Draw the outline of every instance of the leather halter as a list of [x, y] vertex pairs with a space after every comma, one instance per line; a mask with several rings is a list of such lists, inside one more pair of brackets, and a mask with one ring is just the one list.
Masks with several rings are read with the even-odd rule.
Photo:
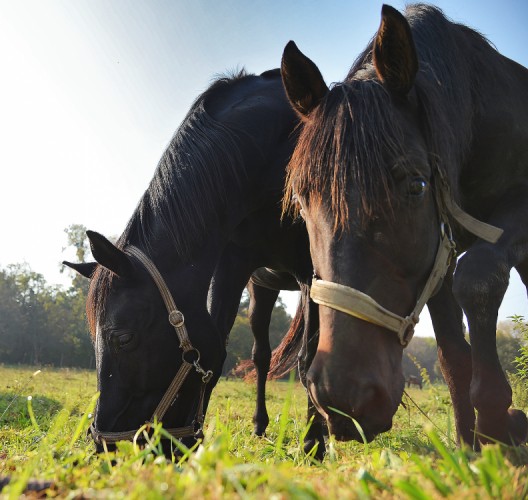
[[[203, 410], [205, 389], [213, 374], [211, 370], [205, 371], [199, 363], [200, 359], [200, 352], [192, 344], [185, 326], [183, 314], [178, 310], [171, 294], [163, 278], [154, 264], [138, 247], [128, 246], [124, 252], [133, 257], [143, 265], [157, 286], [169, 314], [168, 318], [169, 322], [174, 328], [179, 339], [182, 352], [182, 364], [148, 422], [147, 427], [156, 421], [161, 422], [168, 409], [172, 405], [189, 373], [193, 368], [201, 376], [202, 382], [196, 416], [193, 425], [176, 428], [163, 429], [173, 437], [179, 439], [186, 437], [198, 437], [202, 430], [204, 419], [204, 414]], [[112, 443], [123, 440], [135, 440], [139, 430], [134, 430], [115, 432], [106, 432], [97, 430], [93, 422], [90, 427], [90, 432], [95, 442], [99, 444], [103, 442]], [[191, 360], [191, 354], [195, 359]]]
[[495, 243], [502, 235], [503, 230], [478, 220], [462, 210], [454, 201], [451, 195], [447, 181], [442, 173], [438, 171], [439, 179], [441, 187], [436, 197], [439, 213], [441, 238], [432, 270], [412, 312], [406, 317], [400, 316], [388, 310], [382, 306], [370, 296], [356, 289], [333, 282], [318, 279], [314, 276], [311, 287], [310, 295], [313, 301], [318, 304], [326, 306], [395, 332], [402, 346], [407, 347], [414, 334], [414, 327], [418, 323], [420, 314], [427, 302], [434, 294], [449, 268], [451, 261], [456, 255], [456, 245], [452, 238], [451, 230], [448, 221], [448, 214], [467, 230], [473, 234], [491, 243]]

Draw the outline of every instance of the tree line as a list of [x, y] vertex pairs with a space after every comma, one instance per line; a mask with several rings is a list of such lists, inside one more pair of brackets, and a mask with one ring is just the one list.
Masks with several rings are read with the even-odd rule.
[[[14, 264], [0, 270], [0, 363], [11, 364], [45, 365], [90, 368], [94, 368], [94, 353], [86, 319], [85, 306], [89, 283], [87, 279], [72, 273], [70, 286], [66, 287], [48, 285], [43, 275], [34, 271], [26, 264]], [[403, 359], [404, 374], [421, 376], [421, 370], [425, 368], [431, 381], [442, 378], [438, 363], [435, 339], [416, 336], [405, 351]], [[236, 319], [230, 335], [224, 373], [233, 369], [239, 362], [251, 358], [253, 339], [247, 314], [250, 298], [244, 293]], [[516, 372], [515, 360], [523, 349], [522, 338], [513, 322], [501, 322], [497, 332], [497, 348], [504, 371]], [[275, 305], [270, 326], [270, 343], [274, 348], [288, 330], [291, 318], [280, 298]], [[65, 229], [68, 247], [74, 248], [77, 262], [85, 262], [90, 254], [84, 226], [72, 225]]]
[[[12, 264], [0, 270], [0, 363], [17, 364], [64, 366], [90, 368], [94, 366], [94, 353], [85, 317], [85, 305], [89, 282], [80, 276], [72, 276], [71, 285], [67, 287], [48, 285], [43, 275], [34, 271], [26, 264]], [[85, 260], [88, 250], [84, 227], [80, 225], [72, 225], [65, 229], [67, 240], [67, 246], [75, 249], [76, 258], [81, 262]]]
[[[87, 324], [85, 307], [89, 284], [87, 279], [70, 270], [64, 270], [71, 273], [71, 284], [66, 287], [48, 284], [43, 275], [33, 270], [26, 264], [13, 264], [0, 269], [0, 363], [44, 366], [94, 368], [95, 364], [93, 347]], [[247, 314], [249, 299], [246, 292], [241, 302], [238, 315], [231, 332], [224, 372], [230, 371], [240, 361], [250, 358], [253, 340]], [[65, 229], [67, 246], [74, 250], [77, 262], [85, 262], [90, 259], [89, 245], [86, 236], [86, 228], [81, 225], [72, 225]], [[291, 320], [280, 298], [275, 305], [270, 328], [270, 338], [272, 346], [276, 346], [288, 329]]]
[[[434, 338], [426, 337], [414, 337], [412, 341], [404, 351], [403, 364], [403, 370], [406, 377], [410, 375], [421, 376], [424, 369], [426, 370], [428, 378], [432, 381], [439, 380], [443, 380], [437, 355], [436, 342]], [[519, 367], [515, 360], [522, 354], [525, 347], [526, 337], [523, 333], [523, 321], [502, 321], [498, 323], [496, 339], [497, 351], [503, 370], [511, 374], [516, 373]]]

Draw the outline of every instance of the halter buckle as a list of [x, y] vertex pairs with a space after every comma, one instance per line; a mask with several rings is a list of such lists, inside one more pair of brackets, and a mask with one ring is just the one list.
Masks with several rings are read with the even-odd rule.
[[178, 310], [174, 310], [169, 313], [169, 320], [170, 324], [176, 328], [180, 327], [184, 325], [184, 316], [182, 312]]
[[413, 337], [415, 332], [414, 330], [416, 325], [419, 321], [419, 317], [415, 316], [417, 315], [413, 313], [412, 314], [403, 319], [401, 326], [397, 334], [401, 345], [405, 348], [409, 344]]

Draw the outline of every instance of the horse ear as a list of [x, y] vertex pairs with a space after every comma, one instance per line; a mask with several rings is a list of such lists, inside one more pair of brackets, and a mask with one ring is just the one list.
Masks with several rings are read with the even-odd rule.
[[286, 46], [283, 53], [281, 64], [281, 73], [284, 87], [289, 100], [292, 106], [301, 118], [305, 118], [320, 102], [327, 93], [328, 89], [320, 72], [317, 66], [299, 50], [294, 42], [290, 41]]
[[374, 41], [373, 54], [373, 60], [376, 72], [380, 80], [393, 92], [403, 96], [407, 95], [413, 86], [418, 69], [418, 60], [415, 46], [410, 27], [406, 19], [399, 11], [388, 5], [383, 5], [381, 23]]
[[130, 275], [132, 271], [132, 265], [128, 256], [102, 235], [94, 231], [88, 230], [86, 233], [89, 239], [92, 253], [97, 263], [108, 269], [120, 277], [124, 277]]
[[73, 269], [86, 278], [91, 279], [92, 276], [97, 266], [97, 262], [85, 263], [73, 263], [66, 261], [62, 261], [63, 265]]

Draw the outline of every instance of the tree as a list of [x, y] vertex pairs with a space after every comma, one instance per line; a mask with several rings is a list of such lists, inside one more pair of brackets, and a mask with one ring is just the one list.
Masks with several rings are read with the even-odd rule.
[[21, 332], [25, 329], [25, 320], [18, 294], [18, 290], [15, 278], [12, 273], [5, 270], [0, 270], [0, 360], [6, 362], [13, 362], [17, 357], [23, 353], [22, 340], [23, 336]]
[[27, 264], [8, 265], [8, 269], [2, 272], [2, 317], [6, 314], [7, 321], [3, 319], [1, 327], [5, 336], [2, 349], [5, 362], [22, 362], [34, 364], [41, 364], [43, 357], [43, 353], [46, 348], [46, 324], [45, 297], [48, 291], [44, 277], [40, 274], [32, 271]]
[[[27, 264], [15, 264], [0, 270], [0, 362], [12, 363], [43, 364], [51, 364], [57, 366], [79, 366], [88, 367], [93, 364], [93, 350], [85, 316], [85, 306], [88, 280], [73, 278], [72, 285], [66, 291], [61, 287], [49, 286], [42, 275], [33, 271]], [[67, 227], [68, 242], [74, 246], [78, 259], [85, 259], [87, 246], [84, 228], [78, 225]]]
[[427, 337], [414, 337], [412, 341], [404, 352], [403, 361], [403, 373], [406, 378], [410, 375], [421, 376], [420, 369], [415, 365], [417, 364], [422, 368], [426, 369], [431, 381], [441, 376], [437, 366], [438, 357], [437, 356], [437, 348], [435, 339]]
[[[86, 233], [86, 226], [79, 224], [73, 224], [64, 229], [67, 236], [67, 246], [63, 250], [72, 247], [75, 251], [76, 262], [84, 263], [90, 254], [90, 249]], [[68, 268], [69, 273], [72, 278], [72, 287], [77, 290], [81, 290], [86, 297], [89, 286], [89, 281], [78, 273]], [[60, 268], [62, 273], [66, 268], [63, 264]]]
[[[93, 348], [87, 325], [85, 305], [89, 287], [89, 280], [72, 270], [68, 270], [72, 276], [72, 286], [58, 298], [60, 307], [65, 326], [61, 330], [64, 334], [63, 342], [64, 352], [63, 357], [82, 366], [91, 366], [93, 361]], [[84, 263], [91, 255], [85, 226], [80, 224], [73, 224], [64, 229], [67, 236], [67, 247], [72, 247], [75, 251], [77, 262]]]
[[497, 348], [497, 353], [503, 370], [510, 373], [514, 373], [516, 369], [515, 359], [519, 354], [522, 345], [515, 324], [511, 321], [500, 321], [497, 326], [496, 342]]
[[76, 255], [78, 262], [86, 262], [86, 256], [89, 251], [89, 245], [87, 241], [86, 232], [86, 226], [79, 224], [73, 224], [64, 229], [64, 231], [67, 235], [67, 239], [68, 245], [74, 247]]

